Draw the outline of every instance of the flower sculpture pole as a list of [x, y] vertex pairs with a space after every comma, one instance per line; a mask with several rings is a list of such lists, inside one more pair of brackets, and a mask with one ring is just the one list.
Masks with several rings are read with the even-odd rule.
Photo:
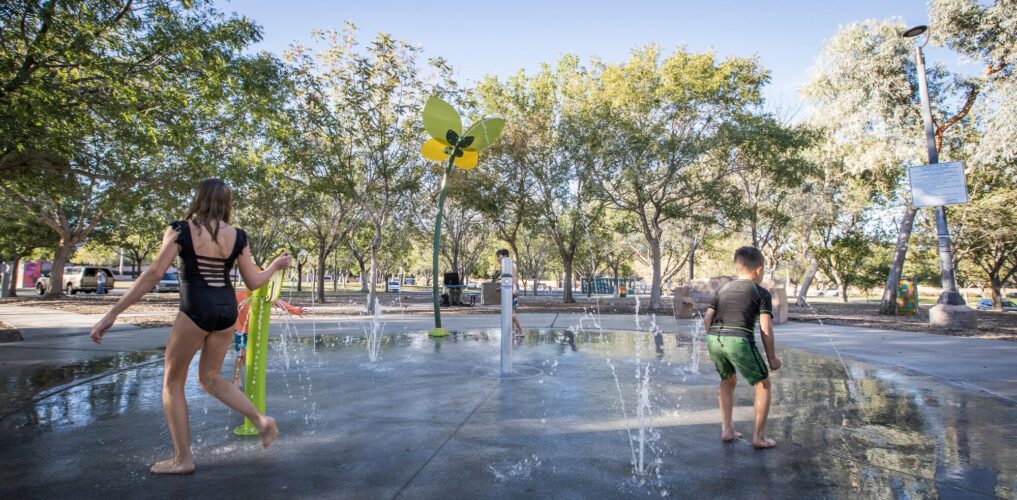
[[484, 118], [473, 124], [464, 131], [460, 115], [450, 104], [432, 95], [424, 106], [423, 115], [424, 128], [431, 138], [422, 145], [421, 154], [428, 159], [440, 162], [446, 162], [440, 187], [434, 232], [432, 262], [433, 273], [433, 296], [435, 328], [428, 333], [432, 336], [448, 336], [447, 332], [441, 325], [438, 263], [444, 203], [446, 198], [448, 177], [453, 166], [466, 170], [475, 168], [479, 158], [479, 151], [491, 145], [500, 135], [505, 123], [502, 118]]

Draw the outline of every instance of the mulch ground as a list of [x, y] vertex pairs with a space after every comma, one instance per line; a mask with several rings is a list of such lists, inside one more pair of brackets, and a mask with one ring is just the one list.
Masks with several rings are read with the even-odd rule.
[[[922, 307], [916, 317], [894, 316], [879, 316], [877, 303], [828, 303], [824, 302], [808, 307], [791, 306], [788, 319], [794, 321], [942, 334], [947, 335], [1017, 341], [1017, 313], [978, 311], [979, 318], [977, 330], [950, 331], [930, 330], [928, 323], [928, 307]], [[575, 303], [563, 304], [560, 297], [536, 296], [519, 296], [519, 313], [567, 313], [598, 312], [604, 314], [634, 314], [637, 302], [631, 298], [591, 297], [577, 295]], [[147, 294], [127, 311], [119, 320], [144, 328], [172, 326], [179, 304], [179, 296], [175, 293]], [[325, 303], [314, 300], [306, 293], [299, 295], [284, 292], [283, 298], [295, 306], [312, 308], [317, 317], [365, 315], [366, 295], [358, 292], [329, 292]], [[101, 314], [107, 312], [118, 297], [81, 294], [57, 300], [48, 300], [35, 296], [24, 296], [0, 300], [0, 304], [7, 303], [56, 309], [85, 314]], [[431, 296], [426, 294], [399, 294], [379, 293], [378, 297], [385, 314], [431, 314]], [[443, 315], [476, 314], [498, 314], [498, 306], [481, 306], [474, 307], [458, 307], [442, 308]], [[671, 298], [666, 296], [661, 308], [650, 312], [646, 307], [647, 299], [642, 298], [639, 312], [673, 315]], [[705, 311], [705, 305], [697, 303], [696, 310], [700, 314]]]
[[928, 307], [924, 306], [920, 308], [918, 316], [882, 316], [878, 314], [879, 305], [875, 303], [868, 304], [848, 303], [824, 303], [806, 307], [791, 306], [789, 317], [790, 321], [808, 322], [850, 326], [918, 332], [977, 338], [1017, 341], [1017, 313], [1011, 312], [978, 311], [978, 328], [974, 330], [949, 331], [943, 330], [931, 330], [929, 326]]

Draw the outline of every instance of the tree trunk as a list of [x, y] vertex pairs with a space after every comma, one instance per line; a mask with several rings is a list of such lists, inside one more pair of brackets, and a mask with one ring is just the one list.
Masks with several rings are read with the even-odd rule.
[[909, 205], [905, 210], [899, 227], [893, 262], [886, 282], [881, 301], [879, 314], [884, 315], [896, 315], [897, 293], [906, 256], [914, 220], [917, 210]]
[[367, 270], [365, 266], [365, 261], [361, 259], [358, 259], [358, 263], [359, 267], [360, 275], [361, 292], [368, 292], [368, 281]]
[[691, 288], [695, 275], [695, 253], [697, 248], [697, 244], [693, 244], [690, 249], [688, 260], [688, 284]]
[[319, 245], [316, 279], [316, 286], [317, 300], [322, 303], [326, 302], [325, 293], [325, 269], [327, 257], [325, 254], [325, 245]]
[[647, 240], [650, 245], [652, 270], [651, 290], [649, 310], [654, 311], [661, 308], [661, 292], [662, 288], [661, 277], [661, 252], [659, 239]]
[[50, 278], [50, 287], [45, 296], [47, 298], [60, 298], [63, 294], [64, 283], [63, 270], [68, 258], [73, 250], [75, 243], [69, 242], [65, 239], [61, 239], [61, 243], [56, 250], [54, 256], [52, 263]]
[[993, 310], [998, 311], [1003, 311], [1003, 306], [1002, 302], [1003, 298], [1002, 291], [1002, 280], [1000, 280], [998, 276], [990, 276], [991, 290], [991, 295], [993, 303]]
[[377, 275], [377, 250], [372, 247], [371, 252], [370, 272], [368, 290], [368, 307], [367, 312], [373, 314], [374, 310], [374, 303], [376, 295]]
[[380, 223], [375, 222], [374, 227], [374, 232], [375, 236], [370, 248], [371, 252], [371, 256], [370, 279], [368, 295], [368, 313], [374, 314], [375, 306], [376, 289], [378, 273], [378, 254], [381, 244], [382, 236]]
[[620, 297], [620, 292], [621, 284], [619, 280], [619, 266], [615, 265], [617, 266], [612, 266], [613, 275], [614, 281], [614, 295], [616, 298]]
[[805, 272], [802, 279], [802, 283], [799, 289], [796, 301], [797, 306], [805, 306], [807, 303], [807, 294], [818, 271], [819, 267], [819, 262], [810, 252], [809, 255], [810, 261], [809, 266]]
[[563, 255], [564, 278], [563, 279], [563, 303], [576, 303], [573, 294], [573, 258], [570, 256], [566, 258]]
[[839, 284], [842, 303], [848, 303], [848, 282], [843, 281]]
[[21, 257], [15, 256], [12, 263], [11, 272], [12, 277], [11, 278], [8, 292], [10, 297], [17, 297], [17, 290], [18, 286], [17, 282], [18, 274], [18, 268], [21, 261]]

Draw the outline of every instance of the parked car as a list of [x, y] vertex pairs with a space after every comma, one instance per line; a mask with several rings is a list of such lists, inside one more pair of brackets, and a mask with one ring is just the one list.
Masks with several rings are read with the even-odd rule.
[[413, 277], [406, 277], [404, 280], [404, 285], [415, 286], [415, 278]]
[[399, 279], [391, 279], [387, 281], [387, 291], [393, 293], [400, 293], [401, 288]]
[[829, 288], [827, 289], [822, 289], [817, 292], [817, 296], [827, 296], [836, 297], [840, 295], [839, 289], [835, 288]]
[[35, 287], [37, 291], [38, 295], [44, 295], [48, 289], [49, 285], [50, 277], [50, 271], [46, 270], [41, 272], [40, 277], [37, 279]]
[[[982, 298], [977, 304], [976, 308], [979, 310], [993, 310], [993, 302], [991, 298]], [[1004, 311], [1013, 311], [1017, 312], [1017, 304], [1012, 301], [1007, 300], [1003, 300], [1002, 303]]]
[[[106, 268], [102, 268], [89, 266], [64, 267], [63, 282], [64, 280], [63, 288], [66, 294], [73, 295], [80, 291], [85, 292], [95, 292], [97, 288], [97, 272], [103, 272], [106, 276], [105, 293], [108, 294], [115, 284], [115, 280], [112, 271]], [[49, 273], [45, 273], [38, 281], [36, 287], [38, 294], [44, 294], [50, 290], [51, 284], [51, 279]]]
[[179, 276], [174, 272], [167, 272], [157, 284], [153, 288], [152, 293], [171, 292], [179, 292], [180, 288]]

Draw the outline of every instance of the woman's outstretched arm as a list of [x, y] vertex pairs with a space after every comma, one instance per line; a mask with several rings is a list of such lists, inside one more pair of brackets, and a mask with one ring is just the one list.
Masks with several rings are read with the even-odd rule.
[[110, 311], [92, 328], [90, 336], [95, 343], [101, 343], [102, 336], [113, 326], [119, 314], [128, 308], [154, 287], [162, 278], [166, 271], [172, 264], [179, 251], [180, 247], [176, 242], [178, 232], [171, 228], [167, 228], [163, 238], [161, 249], [149, 268], [142, 273], [125, 295], [121, 297]]
[[248, 288], [252, 290], [259, 288], [267, 282], [276, 271], [288, 268], [291, 263], [291, 258], [288, 253], [284, 252], [271, 262], [264, 270], [260, 270], [254, 262], [250, 252], [249, 246], [245, 246], [237, 260], [237, 264], [242, 278]]

